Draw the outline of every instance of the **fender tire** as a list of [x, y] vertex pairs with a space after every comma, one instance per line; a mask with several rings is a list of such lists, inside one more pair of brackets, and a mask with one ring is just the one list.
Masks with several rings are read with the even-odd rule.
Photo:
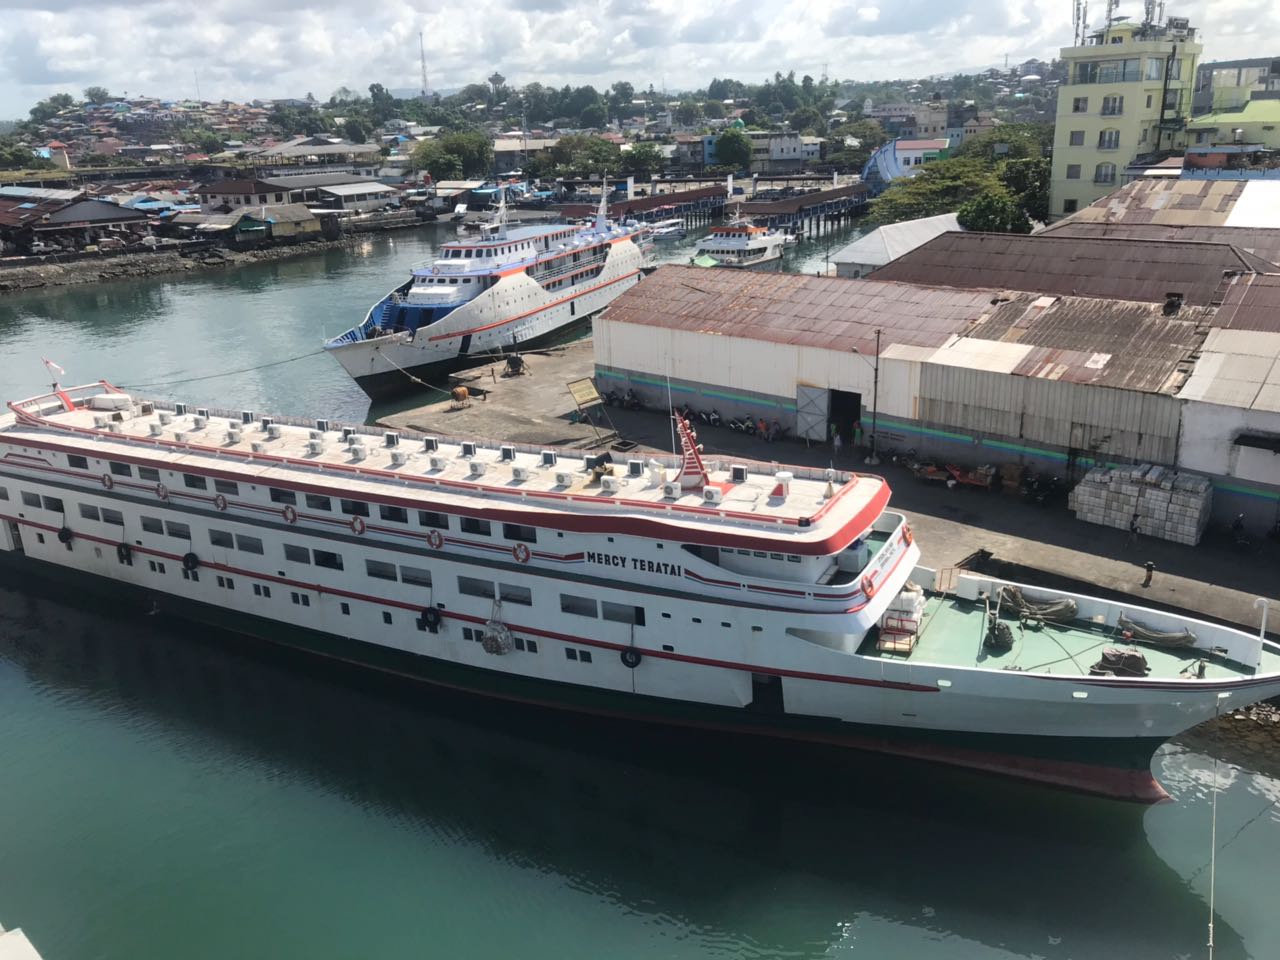
[[627, 647], [621, 651], [620, 657], [623, 664], [630, 669], [634, 669], [639, 666], [643, 658], [642, 654], [633, 647]]

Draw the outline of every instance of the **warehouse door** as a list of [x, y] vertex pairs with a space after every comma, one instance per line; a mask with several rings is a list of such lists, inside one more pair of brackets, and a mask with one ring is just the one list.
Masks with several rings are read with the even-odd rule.
[[796, 434], [798, 438], [820, 442], [827, 441], [829, 398], [829, 390], [822, 388], [801, 384], [797, 385], [796, 404], [797, 415], [796, 424]]

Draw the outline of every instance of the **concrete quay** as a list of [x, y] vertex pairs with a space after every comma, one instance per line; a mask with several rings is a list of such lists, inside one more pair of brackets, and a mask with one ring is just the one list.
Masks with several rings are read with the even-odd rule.
[[[969, 560], [972, 567], [1012, 579], [1182, 612], [1251, 630], [1259, 629], [1262, 612], [1254, 603], [1261, 596], [1271, 601], [1268, 635], [1280, 638], [1280, 543], [1266, 542], [1241, 551], [1227, 537], [1210, 534], [1194, 548], [1144, 536], [1132, 547], [1125, 532], [1078, 521], [1064, 506], [1042, 506], [983, 489], [922, 484], [904, 467], [885, 462], [873, 467], [863, 463], [866, 452], [846, 449], [837, 456], [829, 445], [810, 445], [787, 440], [771, 443], [721, 428], [696, 423], [700, 441], [711, 459], [737, 458], [878, 473], [893, 487], [893, 506], [910, 517], [927, 566], [943, 568]], [[606, 408], [597, 425], [579, 422], [566, 383], [593, 375], [592, 343], [586, 339], [560, 349], [526, 355], [527, 374], [504, 379], [502, 362], [464, 372], [458, 381], [485, 393], [456, 411], [442, 393], [378, 418], [380, 426], [465, 438], [476, 437], [604, 451], [600, 436], [615, 428], [621, 438], [636, 443], [636, 452], [671, 450], [671, 423], [663, 411]], [[1151, 585], [1143, 588], [1146, 561], [1156, 565]]]

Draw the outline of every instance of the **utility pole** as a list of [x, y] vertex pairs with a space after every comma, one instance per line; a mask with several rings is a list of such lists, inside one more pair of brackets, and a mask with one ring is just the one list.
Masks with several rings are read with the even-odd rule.
[[871, 452], [864, 462], [868, 465], [874, 466], [880, 463], [877, 453], [878, 441], [877, 427], [878, 423], [878, 388], [881, 334], [881, 329], [877, 328], [875, 332], [876, 342], [873, 387], [873, 403], [871, 441]]

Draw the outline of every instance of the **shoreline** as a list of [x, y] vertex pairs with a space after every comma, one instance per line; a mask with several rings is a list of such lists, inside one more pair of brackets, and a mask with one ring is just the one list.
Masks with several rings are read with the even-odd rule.
[[153, 253], [115, 256], [98, 260], [80, 260], [67, 263], [43, 263], [0, 270], [0, 295], [4, 294], [138, 278], [204, 273], [209, 271], [232, 269], [253, 264], [277, 262], [350, 247], [367, 239], [366, 234], [356, 234], [336, 240], [321, 240], [243, 251], [216, 249], [209, 251], [210, 256], [183, 256], [177, 252]]

